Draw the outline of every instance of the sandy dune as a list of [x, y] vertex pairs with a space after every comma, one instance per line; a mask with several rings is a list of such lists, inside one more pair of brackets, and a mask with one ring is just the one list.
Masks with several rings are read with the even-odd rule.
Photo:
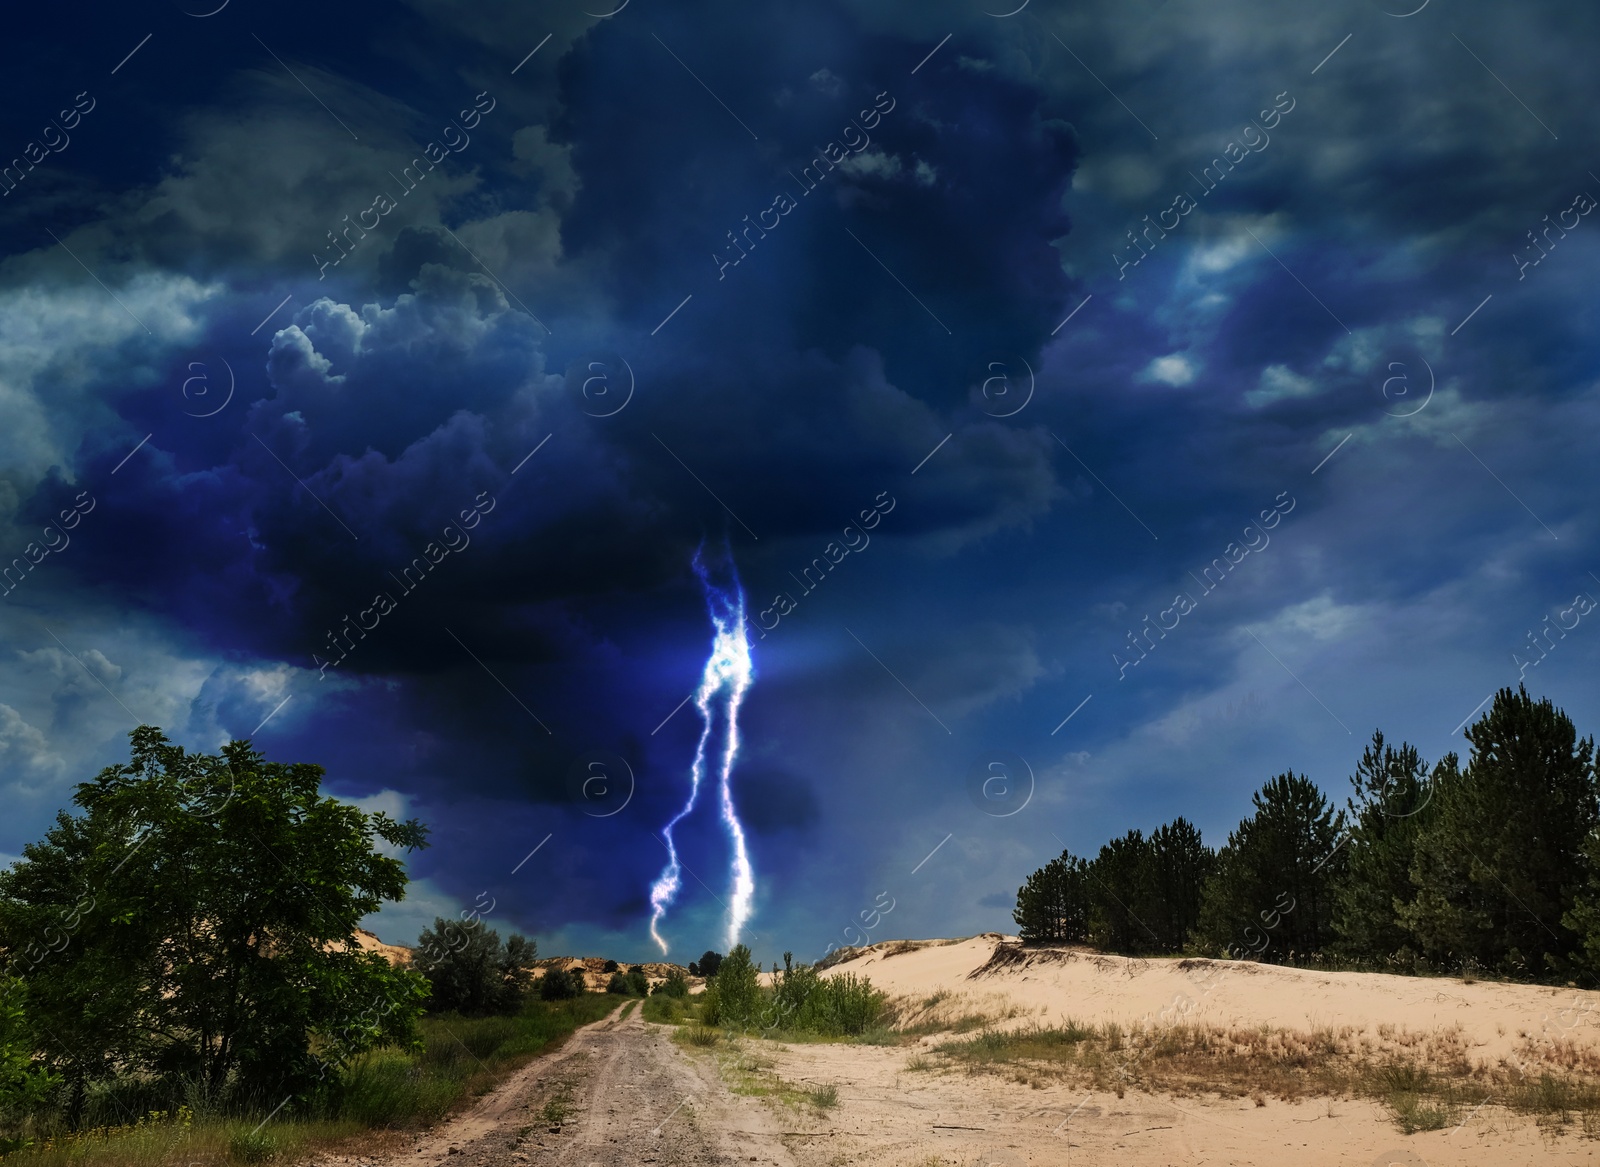
[[[934, 1034], [911, 1048], [833, 1044], [745, 1042], [749, 1055], [779, 1079], [803, 1088], [834, 1084], [841, 1100], [833, 1111], [788, 1110], [786, 1142], [800, 1164], [881, 1167], [986, 1164], [1003, 1167], [1031, 1164], [1203, 1164], [1388, 1167], [1392, 1164], [1479, 1167], [1600, 1161], [1600, 1145], [1576, 1123], [1547, 1126], [1486, 1101], [1450, 1128], [1403, 1135], [1385, 1105], [1368, 1099], [1243, 1097], [1088, 1088], [1063, 1079], [1019, 1081], [1001, 1073], [970, 1073], [931, 1054], [947, 1034]], [[918, 1002], [943, 997], [920, 1015], [950, 1021], [971, 1013], [1003, 1018], [996, 1029], [1075, 1021], [1157, 1024], [1176, 999], [1192, 1001], [1184, 1021], [1213, 1026], [1336, 1028], [1430, 1039], [1444, 1033], [1477, 1064], [1537, 1070], [1543, 1057], [1576, 1048], [1600, 1057], [1600, 994], [1535, 987], [1361, 974], [1321, 973], [1225, 961], [1137, 960], [1074, 950], [1019, 950], [995, 933], [962, 941], [882, 942], [829, 970], [857, 972], [892, 994]]]
[[999, 1027], [1078, 1020], [1159, 1023], [1165, 1010], [1191, 1023], [1275, 1027], [1302, 1030], [1348, 1026], [1419, 1033], [1458, 1029], [1476, 1062], [1537, 1058], [1541, 1048], [1557, 1042], [1579, 1046], [1600, 1058], [1600, 992], [1436, 978], [1300, 970], [1249, 962], [1127, 958], [1077, 949], [1004, 949], [1020, 958], [1007, 962], [993, 960], [998, 945], [1013, 939], [990, 933], [961, 941], [884, 941], [829, 971], [855, 971], [893, 995], [923, 998], [942, 991], [958, 995], [940, 1007], [947, 1014], [1021, 1012]]

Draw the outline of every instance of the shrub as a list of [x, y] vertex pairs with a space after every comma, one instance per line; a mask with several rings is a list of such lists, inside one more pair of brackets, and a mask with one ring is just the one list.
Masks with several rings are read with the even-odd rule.
[[796, 1014], [792, 1026], [828, 1035], [857, 1036], [870, 1029], [882, 1013], [886, 995], [872, 987], [869, 979], [847, 972], [818, 980]]
[[717, 974], [707, 991], [704, 1017], [708, 1024], [723, 1026], [748, 1024], [757, 1020], [763, 1001], [757, 968], [751, 959], [750, 950], [741, 943], [720, 963]]
[[433, 928], [422, 931], [413, 960], [415, 970], [427, 978], [431, 987], [429, 1006], [431, 1012], [455, 1011], [467, 1016], [495, 1013], [512, 1014], [519, 1009], [526, 990], [527, 973], [536, 954], [536, 944], [515, 933], [503, 944], [498, 933], [477, 920], [452, 921], [437, 917]]
[[664, 980], [652, 989], [652, 995], [662, 995], [674, 998], [683, 998], [688, 996], [689, 986], [687, 979], [681, 971], [673, 969]]
[[612, 994], [627, 995], [630, 990], [628, 981], [626, 976], [620, 972], [613, 972], [606, 986], [606, 992]]
[[619, 964], [614, 960], [609, 959], [605, 961], [602, 971], [606, 973], [614, 973], [619, 971]]
[[575, 975], [563, 968], [550, 967], [539, 983], [539, 997], [546, 1001], [566, 999], [577, 997], [584, 991], [581, 983]]

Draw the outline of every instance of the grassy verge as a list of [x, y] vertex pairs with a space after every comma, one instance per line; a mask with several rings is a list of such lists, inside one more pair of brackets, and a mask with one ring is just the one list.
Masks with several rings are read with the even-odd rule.
[[614, 995], [588, 994], [574, 999], [550, 1002], [532, 1001], [515, 1017], [465, 1018], [450, 1014], [422, 1020], [425, 1048], [418, 1057], [395, 1050], [374, 1051], [357, 1060], [348, 1071], [335, 1115], [370, 1128], [410, 1128], [438, 1121], [465, 1097], [485, 1093], [512, 1070], [566, 1038], [577, 1028], [606, 1016], [619, 1004]]
[[661, 1024], [682, 1025], [699, 1020], [702, 1002], [698, 997], [674, 997], [663, 994], [655, 994], [645, 999], [642, 1004], [641, 1015], [644, 1020]]
[[813, 1086], [798, 1085], [784, 1079], [774, 1072], [775, 1060], [759, 1051], [752, 1042], [714, 1026], [684, 1022], [673, 1035], [673, 1040], [688, 1051], [713, 1058], [723, 1081], [733, 1094], [764, 1098], [798, 1110], [809, 1107], [820, 1113], [839, 1105], [839, 1093], [836, 1085], [829, 1083]]
[[619, 1005], [615, 995], [587, 994], [578, 998], [556, 1002], [530, 1001], [517, 1016], [474, 1018], [446, 1015], [422, 1019], [424, 1049], [416, 1055], [389, 1048], [367, 1053], [350, 1064], [340, 1090], [319, 1115], [292, 1115], [288, 1108], [264, 1122], [265, 1115], [195, 1114], [186, 1109], [152, 1112], [134, 1123], [70, 1133], [40, 1134], [33, 1146], [4, 1157], [5, 1167], [223, 1167], [230, 1164], [290, 1163], [318, 1154], [373, 1154], [399, 1148], [407, 1132], [439, 1121], [465, 1100], [487, 1092], [530, 1058], [555, 1048], [579, 1027], [606, 1016]]
[[1154, 1029], [1068, 1022], [1064, 1025], [983, 1032], [936, 1046], [934, 1062], [920, 1056], [909, 1069], [995, 1073], [1038, 1088], [1064, 1079], [1121, 1095], [1128, 1087], [1177, 1095], [1209, 1094], [1252, 1098], [1261, 1106], [1269, 1096], [1289, 1101], [1310, 1097], [1363, 1097], [1385, 1104], [1404, 1133], [1456, 1126], [1478, 1107], [1493, 1106], [1536, 1118], [1543, 1127], [1563, 1128], [1577, 1121], [1587, 1136], [1600, 1137], [1600, 1081], [1591, 1075], [1543, 1073], [1535, 1076], [1513, 1067], [1472, 1065], [1460, 1037], [1449, 1033], [1405, 1040], [1388, 1033], [1377, 1038], [1351, 1027], [1298, 1030], [1180, 1025]]

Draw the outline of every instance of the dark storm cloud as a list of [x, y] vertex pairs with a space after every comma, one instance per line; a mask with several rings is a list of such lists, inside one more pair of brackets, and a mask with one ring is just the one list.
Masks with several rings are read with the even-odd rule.
[[[758, 641], [737, 792], [756, 840], [760, 934], [819, 936], [889, 884], [897, 935], [996, 925], [1006, 888], [1058, 849], [1185, 812], [1212, 834], [1236, 822], [1251, 786], [1289, 765], [1337, 788], [1357, 737], [1378, 722], [1437, 755], [1486, 687], [1512, 682], [1523, 629], [1586, 583], [1595, 424], [1591, 217], [1544, 236], [1537, 266], [1528, 235], [1591, 190], [1594, 15], [1555, 5], [1434, 4], [1404, 20], [1363, 2], [1292, 15], [1258, 3], [1096, 5], [992, 19], [971, 3], [708, 6], [594, 18], [417, 0], [403, 9], [287, 10], [263, 36], [360, 137], [353, 137], [249, 37], [248, 21], [161, 24], [64, 151], [2, 202], [0, 525], [10, 551], [78, 489], [100, 501], [71, 546], [17, 594], [15, 684], [0, 694], [0, 741], [30, 791], [115, 758], [106, 691], [203, 739], [255, 730], [273, 753], [323, 761], [341, 794], [389, 793], [435, 824], [437, 846], [416, 861], [430, 908], [491, 889], [509, 919], [638, 958], [637, 924], [700, 726], [691, 704], [711, 633], [688, 559], [702, 539], [729, 540], [758, 615], [783, 591], [796, 606]], [[480, 91], [498, 105], [324, 280], [311, 256]], [[1000, 747], [1031, 759], [1039, 785], [1027, 812], [1000, 820], [969, 799], [968, 770]], [[715, 926], [726, 842], [704, 803], [683, 835], [703, 864], [675, 922], [684, 936]], [[599, 748], [626, 758], [637, 784], [625, 811], [602, 819], [571, 795], [572, 765]], [[1280, 94], [1293, 108], [1209, 195], [1193, 182]], [[1596, 650], [1575, 634], [1530, 675], [1560, 700], [1579, 697]], [[1195, 581], [1283, 491], [1297, 506], [1212, 589]], [[20, 109], [82, 65], [48, 36], [10, 95]], [[233, 403], [204, 419], [178, 386], [224, 356], [239, 373]], [[1129, 238], [1185, 189], [1198, 205], [1118, 279]], [[1118, 678], [1128, 641], [1186, 590], [1198, 605]], [[1034, 396], [1013, 416], [983, 393], [997, 362]], [[149, 30], [119, 23], [94, 50], [100, 74]], [[47, 625], [80, 650], [94, 681], [43, 633]], [[319, 682], [331, 631], [349, 647]], [[108, 299], [45, 225], [128, 307]], [[1397, 361], [1415, 395], [1393, 397]]]

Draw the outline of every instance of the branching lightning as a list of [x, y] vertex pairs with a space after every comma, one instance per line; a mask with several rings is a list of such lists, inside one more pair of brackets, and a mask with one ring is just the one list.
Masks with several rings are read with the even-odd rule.
[[740, 933], [751, 913], [755, 882], [745, 834], [732, 797], [731, 777], [739, 748], [738, 712], [754, 675], [749, 642], [745, 633], [745, 602], [742, 586], [730, 563], [731, 586], [723, 587], [715, 583], [700, 551], [695, 556], [694, 567], [704, 589], [714, 633], [711, 650], [694, 700], [703, 722], [690, 771], [691, 786], [686, 802], [661, 832], [670, 859], [651, 889], [651, 935], [664, 954], [669, 950], [657, 927], [681, 888], [682, 869], [672, 831], [694, 808], [706, 772], [708, 748], [720, 708], [724, 737], [720, 758], [718, 792], [721, 816], [732, 847], [731, 869], [732, 889], [728, 915], [727, 945], [730, 949], [739, 942]]

